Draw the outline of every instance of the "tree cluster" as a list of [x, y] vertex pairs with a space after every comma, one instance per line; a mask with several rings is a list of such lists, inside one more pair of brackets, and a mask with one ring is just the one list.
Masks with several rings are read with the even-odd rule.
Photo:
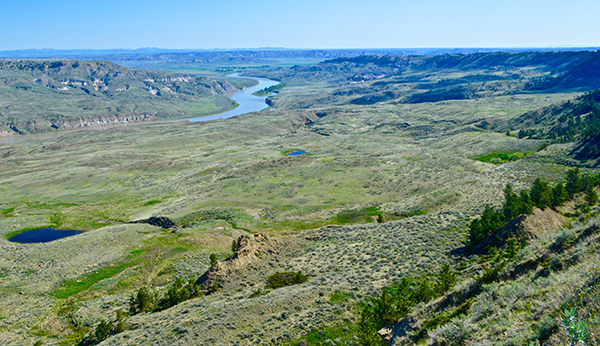
[[129, 328], [126, 321], [127, 315], [124, 311], [116, 311], [116, 316], [115, 321], [107, 320], [102, 319], [95, 329], [93, 333], [91, 333], [78, 344], [81, 346], [89, 346], [96, 345], [107, 339], [109, 337], [123, 332]]
[[129, 311], [131, 314], [135, 314], [145, 312], [151, 312], [165, 310], [182, 302], [198, 296], [200, 295], [200, 289], [196, 284], [195, 280], [191, 280], [186, 284], [181, 278], [177, 278], [169, 287], [165, 293], [161, 295], [158, 291], [151, 293], [148, 288], [142, 287], [134, 294], [130, 297]]
[[407, 315], [414, 306], [420, 303], [425, 303], [448, 292], [456, 283], [456, 272], [451, 268], [450, 264], [445, 264], [437, 274], [435, 279], [424, 278], [420, 279], [402, 278], [400, 281], [383, 288], [380, 295], [369, 299], [362, 307], [361, 315], [358, 324], [358, 336], [362, 345], [381, 345], [382, 341], [377, 332], [378, 330], [387, 325], [395, 323]]
[[549, 183], [537, 178], [529, 189], [525, 189], [519, 192], [519, 194], [515, 193], [511, 185], [507, 184], [504, 190], [504, 196], [505, 200], [503, 204], [500, 208], [494, 208], [488, 205], [484, 205], [484, 210], [481, 216], [471, 222], [469, 229], [469, 241], [471, 246], [475, 246], [491, 234], [502, 227], [508, 222], [522, 215], [532, 214], [534, 207], [542, 209], [549, 207], [555, 208], [574, 198], [578, 193], [582, 192], [586, 193], [585, 200], [589, 207], [598, 203], [598, 197], [593, 187], [600, 185], [600, 174], [582, 176], [579, 169], [571, 169], [566, 172], [564, 183], [560, 182], [551, 187]]
[[[600, 132], [600, 89], [596, 89], [582, 96], [575, 102], [568, 102], [561, 106], [560, 111], [561, 115], [557, 119], [558, 124], [554, 124], [550, 130], [546, 131], [539, 129], [520, 130], [516, 135], [520, 138], [551, 139], [553, 143], [567, 143], [577, 141], [587, 140], [596, 137]], [[592, 157], [598, 154], [598, 145], [592, 142], [588, 149]]]

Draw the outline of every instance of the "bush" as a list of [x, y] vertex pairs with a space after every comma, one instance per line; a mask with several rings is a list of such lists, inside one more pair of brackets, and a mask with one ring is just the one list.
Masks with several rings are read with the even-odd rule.
[[253, 292], [249, 297], [250, 298], [255, 298], [260, 296], [264, 294], [267, 294], [265, 293], [259, 288]]
[[299, 284], [306, 282], [308, 280], [308, 276], [304, 275], [299, 271], [297, 272], [279, 272], [272, 275], [267, 279], [268, 286], [274, 289], [276, 288]]
[[427, 331], [432, 330], [440, 326], [447, 324], [451, 320], [456, 317], [467, 314], [476, 298], [472, 297], [463, 302], [462, 304], [453, 311], [449, 312], [442, 313], [427, 321], [419, 331], [415, 337], [417, 342], [425, 339], [427, 335]]
[[217, 254], [215, 253], [211, 253], [209, 257], [210, 262], [211, 266], [213, 266], [217, 263], [218, 259]]

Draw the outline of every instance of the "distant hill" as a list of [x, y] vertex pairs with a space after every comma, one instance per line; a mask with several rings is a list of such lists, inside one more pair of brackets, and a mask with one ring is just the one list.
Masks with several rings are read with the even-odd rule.
[[600, 156], [600, 89], [595, 89], [571, 101], [525, 113], [511, 120], [499, 127], [499, 130], [509, 130], [516, 131], [519, 138], [542, 139], [548, 139], [555, 143], [565, 143], [578, 142], [577, 146], [571, 152], [572, 157], [578, 160], [598, 160]]
[[375, 55], [336, 58], [312, 65], [296, 66], [289, 68], [274, 69], [264, 72], [248, 72], [253, 75], [267, 77], [285, 82], [311, 83], [325, 81], [338, 88], [331, 97], [357, 105], [367, 105], [386, 102], [415, 104], [521, 94], [566, 92], [591, 90], [600, 87], [600, 52], [584, 50], [577, 51], [500, 52], [486, 53], [433, 55], [429, 56]]
[[452, 54], [465, 54], [503, 52], [532, 52], [561, 51], [588, 51], [600, 49], [599, 47], [557, 48], [475, 48], [375, 48], [353, 49], [304, 49], [282, 48], [245, 48], [223, 49], [172, 49], [150, 48], [128, 49], [75, 49], [69, 50], [47, 49], [37, 49], [0, 51], [0, 59], [63, 59], [67, 58], [76, 59], [91, 59], [115, 61], [125, 61], [130, 60], [135, 61], [144, 60], [170, 62], [189, 62], [194, 60], [203, 61], [207, 60], [216, 61], [225, 61], [229, 58], [264, 59], [276, 59], [320, 58], [325, 59], [346, 58], [359, 56], [380, 55], [425, 56]]
[[22, 134], [113, 123], [119, 123], [157, 118], [182, 118], [187, 115], [198, 116], [216, 113], [233, 107], [232, 102], [224, 94], [238, 89], [229, 82], [221, 82], [206, 78], [130, 69], [105, 61], [90, 61], [62, 60], [52, 61], [8, 60], [0, 62], [0, 134], [5, 135]]
[[568, 64], [569, 68], [557, 76], [554, 77], [542, 78], [533, 81], [528, 85], [527, 89], [532, 90], [571, 89], [587, 89], [587, 90], [600, 87], [600, 50], [590, 55], [587, 60], [581, 61], [578, 60], [576, 64]]

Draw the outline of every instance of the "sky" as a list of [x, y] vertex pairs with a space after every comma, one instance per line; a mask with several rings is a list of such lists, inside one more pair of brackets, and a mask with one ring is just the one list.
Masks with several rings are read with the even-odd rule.
[[172, 49], [255, 48], [268, 47], [303, 48], [423, 48], [475, 47], [482, 48], [575, 47], [600, 47], [600, 1], [565, 0], [464, 0], [458, 1], [436, 0], [349, 0], [343, 1], [321, 0], [217, 0], [213, 1], [199, 0], [105, 0], [101, 1], [43, 0], [5, 0], [1, 6], [2, 19], [0, 23], [0, 51], [27, 49], [133, 49], [145, 47]]

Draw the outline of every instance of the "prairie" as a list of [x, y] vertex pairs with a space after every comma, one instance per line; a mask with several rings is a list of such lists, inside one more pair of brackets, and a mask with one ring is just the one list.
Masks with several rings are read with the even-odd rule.
[[[0, 337], [4, 344], [81, 344], [102, 320], [114, 320], [116, 311], [128, 311], [129, 297], [144, 286], [161, 295], [176, 278], [197, 279], [211, 268], [210, 253], [218, 259], [216, 284], [220, 289], [157, 312], [129, 315], [127, 331], [108, 338], [103, 344], [265, 344], [302, 343], [307, 335], [346, 327], [351, 334], [360, 315], [360, 305], [400, 277], [429, 277], [444, 264], [465, 265], [459, 274], [462, 284], [484, 269], [477, 259], [461, 253], [471, 220], [481, 212], [485, 204], [498, 205], [503, 201], [502, 189], [509, 183], [519, 191], [539, 177], [551, 182], [562, 178], [571, 165], [579, 162], [568, 155], [576, 143], [554, 143], [548, 138], [517, 137], [521, 115], [574, 100], [586, 90], [561, 79], [558, 89], [527, 91], [526, 82], [559, 75], [559, 63], [540, 67], [504, 66], [499, 72], [490, 66], [445, 70], [411, 68], [398, 74], [370, 80], [393, 69], [373, 64], [362, 66], [360, 60], [258, 70], [252, 73], [288, 83], [270, 100], [271, 108], [229, 119], [197, 123], [147, 121], [54, 133], [52, 137], [0, 145], [2, 199], [0, 207], [0, 283]], [[5, 238], [20, 231], [47, 226], [84, 230], [83, 234], [49, 243], [25, 245], [8, 242]], [[299, 271], [309, 276], [306, 283], [270, 290], [265, 285], [269, 274]], [[258, 233], [266, 235], [265, 241], [255, 241], [252, 254], [237, 262], [232, 256], [231, 241]], [[597, 207], [585, 215], [566, 217], [576, 231], [596, 220]], [[166, 217], [175, 224], [165, 228], [145, 223], [151, 217]], [[547, 239], [536, 242], [520, 256], [543, 251]], [[455, 97], [452, 86], [473, 91], [470, 97]], [[196, 67], [183, 64], [163, 68], [191, 73]], [[500, 153], [512, 154], [515, 159], [479, 160]], [[567, 284], [560, 286], [566, 300], [572, 296]], [[293, 158], [285, 154], [299, 149], [307, 153]], [[595, 173], [593, 166], [582, 164], [582, 173]], [[591, 58], [588, 54], [570, 62], [576, 64]], [[213, 79], [227, 72], [208, 71]], [[558, 284], [561, 276], [550, 276]]]

